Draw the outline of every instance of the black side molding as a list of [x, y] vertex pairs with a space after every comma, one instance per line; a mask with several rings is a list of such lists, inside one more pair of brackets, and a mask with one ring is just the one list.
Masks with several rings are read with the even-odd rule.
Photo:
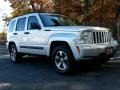
[[41, 47], [31, 46], [20, 46], [20, 48], [24, 48], [31, 49], [38, 49], [43, 50], [44, 48], [45, 47]]
[[50, 30], [44, 30], [47, 31], [52, 31]]

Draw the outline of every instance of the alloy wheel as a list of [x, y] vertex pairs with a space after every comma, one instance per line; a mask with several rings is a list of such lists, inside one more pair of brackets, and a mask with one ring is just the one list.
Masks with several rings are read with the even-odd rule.
[[63, 51], [58, 51], [55, 55], [55, 63], [58, 69], [62, 70], [66, 70], [68, 67], [68, 58], [67, 54]]

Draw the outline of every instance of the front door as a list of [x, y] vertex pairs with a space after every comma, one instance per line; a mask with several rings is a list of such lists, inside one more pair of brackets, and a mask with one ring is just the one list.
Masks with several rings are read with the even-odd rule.
[[26, 42], [26, 44], [20, 47], [23, 48], [26, 50], [26, 53], [35, 54], [37, 54], [44, 55], [45, 51], [45, 39], [43, 35], [45, 35], [42, 33], [44, 33], [41, 29], [40, 22], [38, 20], [37, 16], [29, 16], [28, 19], [27, 24], [27, 28], [24, 33], [24, 42], [26, 40], [25, 44]]

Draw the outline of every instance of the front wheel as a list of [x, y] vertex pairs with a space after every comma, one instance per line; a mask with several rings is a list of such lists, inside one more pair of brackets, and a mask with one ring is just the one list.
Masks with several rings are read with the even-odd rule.
[[10, 57], [12, 61], [12, 62], [16, 63], [20, 61], [22, 58], [23, 57], [19, 54], [15, 45], [11, 45], [9, 49]]
[[57, 46], [53, 51], [52, 56], [52, 60], [55, 67], [56, 71], [62, 74], [66, 74], [71, 72], [73, 68], [73, 66], [75, 62], [74, 63], [74, 58], [72, 52], [69, 47], [65, 46], [60, 45], [62, 46]]

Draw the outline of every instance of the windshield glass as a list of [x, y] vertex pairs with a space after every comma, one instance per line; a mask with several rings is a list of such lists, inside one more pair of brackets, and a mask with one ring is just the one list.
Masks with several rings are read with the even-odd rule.
[[45, 27], [52, 26], [76, 26], [77, 25], [74, 21], [67, 17], [56, 14], [40, 14], [40, 17]]

